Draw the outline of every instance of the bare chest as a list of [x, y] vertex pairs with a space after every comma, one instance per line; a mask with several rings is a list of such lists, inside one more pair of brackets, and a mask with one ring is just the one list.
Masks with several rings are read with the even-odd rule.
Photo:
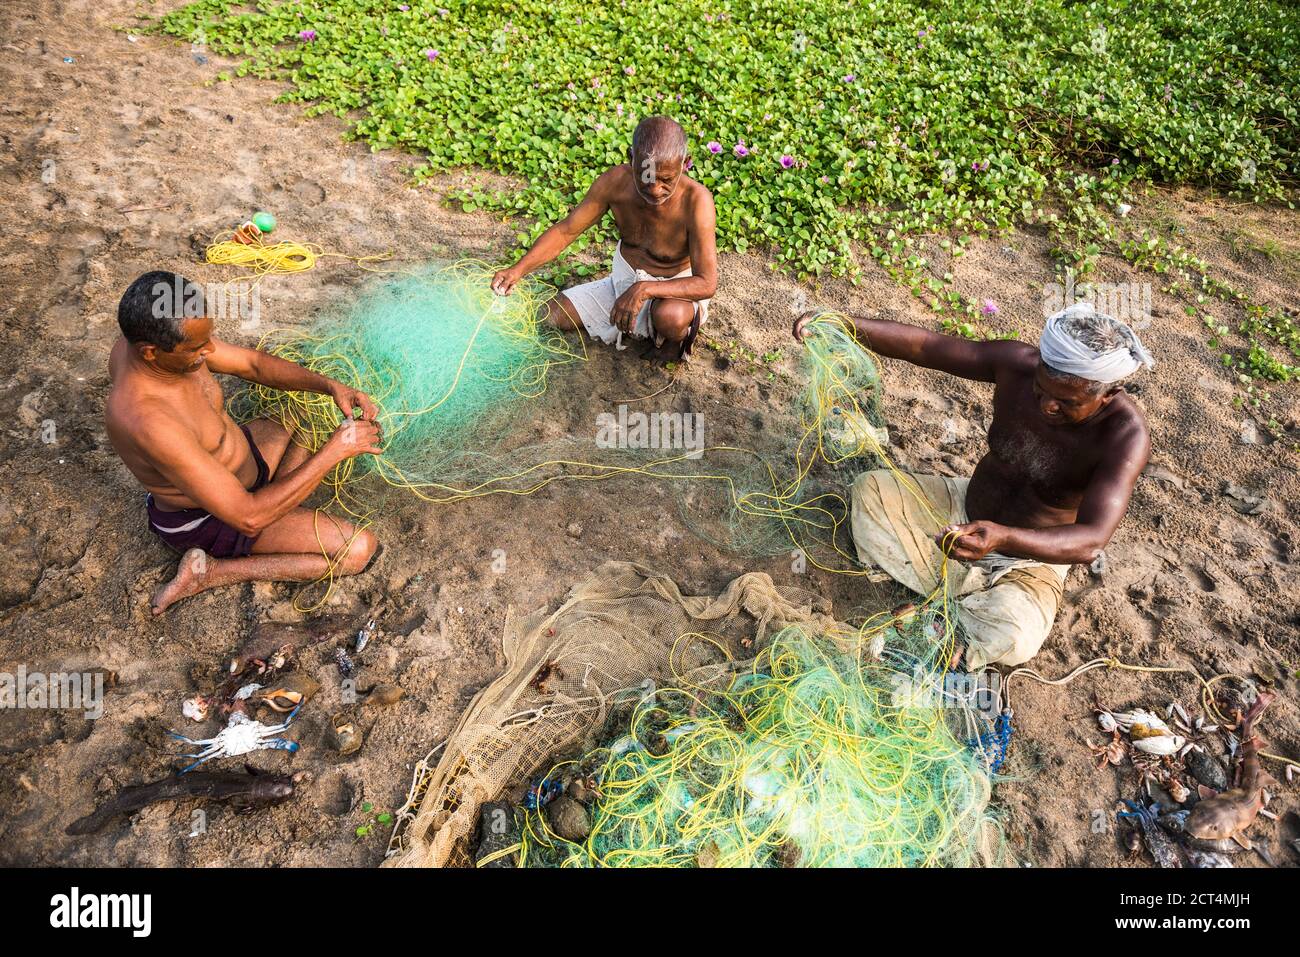
[[987, 433], [990, 455], [998, 463], [999, 469], [1007, 479], [1032, 486], [1044, 500], [1061, 506], [1076, 500], [1090, 479], [1095, 463], [1079, 442], [1047, 434], [1018, 423], [1010, 423], [996, 419]]
[[237, 465], [240, 457], [239, 428], [225, 411], [223, 391], [213, 375], [204, 368], [185, 395], [182, 414], [186, 416], [195, 432], [201, 446], [224, 464]]
[[627, 258], [632, 265], [639, 268], [655, 267], [676, 272], [689, 263], [689, 226], [683, 213], [676, 215], [650, 214], [616, 203], [611, 208]]

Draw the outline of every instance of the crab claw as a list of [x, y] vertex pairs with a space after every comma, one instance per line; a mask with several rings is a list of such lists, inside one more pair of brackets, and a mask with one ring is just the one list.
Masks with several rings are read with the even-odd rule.
[[1139, 803], [1128, 799], [1121, 799], [1123, 804], [1129, 808], [1129, 811], [1123, 811], [1117, 812], [1117, 817], [1124, 818], [1136, 818], [1141, 819], [1145, 817], [1147, 813], [1146, 809]]
[[209, 754], [205, 753], [195, 754], [183, 755], [180, 757], [189, 758], [195, 758], [199, 759], [183, 769], [178, 774], [184, 774], [220, 755], [215, 753]]

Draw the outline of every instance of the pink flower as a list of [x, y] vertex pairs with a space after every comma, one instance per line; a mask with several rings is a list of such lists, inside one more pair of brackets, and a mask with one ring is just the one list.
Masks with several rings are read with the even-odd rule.
[[398, 7], [399, 10], [404, 12], [410, 10], [410, 6], [406, 4], [400, 4]]
[[990, 299], [985, 299], [981, 308], [981, 313], [985, 316], [994, 316], [998, 314], [1000, 310], [996, 303]]
[[842, 77], [842, 81], [845, 83], [853, 83], [856, 78], [855, 74], [851, 73]]
[[712, 154], [717, 154], [721, 153], [723, 148], [721, 144], [716, 141], [710, 141], [705, 148]]
[[423, 51], [428, 60], [431, 62], [435, 61], [440, 55], [440, 51], [436, 49], [427, 49]]
[[739, 158], [743, 158], [749, 155], [750, 149], [742, 142], [738, 142], [733, 148], [733, 153]]
[[792, 168], [795, 164], [794, 158], [788, 154], [783, 154], [780, 158], [780, 164], [783, 168], [788, 169]]
[[630, 65], [625, 67], [623, 71], [626, 75], [631, 76], [635, 75], [635, 67]]
[[317, 39], [317, 34], [315, 30], [307, 29], [306, 30], [300, 31], [298, 35], [299, 39], [306, 42], [310, 42]]

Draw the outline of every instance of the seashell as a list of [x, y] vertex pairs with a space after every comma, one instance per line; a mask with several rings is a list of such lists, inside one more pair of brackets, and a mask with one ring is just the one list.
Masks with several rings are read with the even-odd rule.
[[1180, 736], [1169, 734], [1155, 734], [1150, 736], [1139, 738], [1135, 736], [1133, 740], [1133, 747], [1142, 752], [1161, 756], [1172, 755], [1182, 748], [1186, 743], [1185, 739]]
[[1100, 711], [1097, 717], [1099, 725], [1102, 731], [1109, 733], [1114, 731], [1118, 727], [1118, 723], [1115, 718], [1111, 713], [1104, 711]]
[[1177, 803], [1181, 804], [1187, 801], [1190, 796], [1190, 790], [1183, 784], [1179, 778], [1175, 776], [1171, 776], [1167, 783], [1167, 789], [1170, 795]]
[[251, 696], [253, 702], [260, 705], [264, 704], [276, 712], [288, 713], [310, 700], [319, 690], [319, 683], [304, 672], [293, 672], [276, 682], [264, 687], [254, 685], [248, 686], [255, 689]]
[[578, 843], [584, 842], [591, 830], [589, 817], [586, 807], [578, 801], [565, 795], [560, 795], [547, 805], [545, 814], [551, 829], [561, 838], [567, 841]]
[[355, 752], [361, 748], [364, 738], [359, 728], [343, 714], [338, 714], [333, 717], [331, 724], [332, 735], [330, 737], [330, 743], [340, 755], [347, 755]]
[[1145, 723], [1135, 723], [1128, 730], [1131, 739], [1135, 741], [1157, 737], [1170, 737], [1174, 736], [1168, 727], [1162, 723], [1156, 726]]
[[374, 687], [367, 696], [364, 702], [365, 707], [386, 707], [397, 703], [404, 695], [404, 690], [393, 685], [381, 684]]
[[1128, 732], [1136, 725], [1142, 725], [1152, 729], [1159, 729], [1156, 733], [1170, 733], [1167, 724], [1159, 717], [1153, 713], [1142, 709], [1136, 709], [1129, 712], [1113, 712], [1112, 716], [1122, 731]]

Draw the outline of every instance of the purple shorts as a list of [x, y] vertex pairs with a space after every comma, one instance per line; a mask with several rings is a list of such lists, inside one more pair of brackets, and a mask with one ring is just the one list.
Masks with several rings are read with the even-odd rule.
[[[150, 529], [169, 546], [180, 553], [196, 546], [215, 558], [243, 557], [249, 555], [256, 539], [242, 534], [202, 508], [193, 508], [174, 511], [161, 510], [153, 501], [153, 496], [145, 496]], [[249, 491], [254, 492], [265, 486], [270, 479], [269, 469], [247, 427], [241, 426], [250, 448], [257, 468], [257, 476]]]

